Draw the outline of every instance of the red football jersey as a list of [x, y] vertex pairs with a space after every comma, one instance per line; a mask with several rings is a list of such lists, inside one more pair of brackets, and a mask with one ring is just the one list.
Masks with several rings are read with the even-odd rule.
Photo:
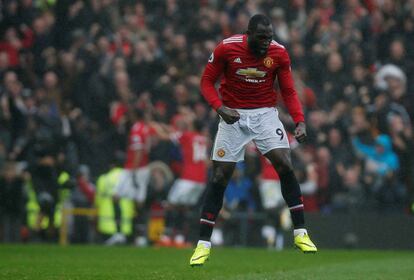
[[[274, 82], [277, 77], [282, 97], [287, 108], [295, 123], [304, 122], [304, 117], [301, 105], [297, 95], [291, 73], [290, 59], [285, 47], [273, 40], [270, 45], [266, 56], [261, 58], [254, 56], [249, 49], [247, 39], [247, 35], [236, 35], [222, 41], [216, 48], [210, 57], [201, 79], [201, 90], [203, 95], [207, 101], [214, 109], [218, 109], [222, 104], [233, 109], [272, 107], [276, 106], [277, 100], [277, 96], [274, 87]], [[215, 88], [215, 83], [223, 75], [219, 89], [221, 100]]]
[[179, 135], [178, 138], [182, 151], [183, 158], [182, 171], [180, 178], [194, 181], [202, 183], [206, 183], [206, 174], [207, 144], [207, 140], [205, 136], [199, 133], [190, 131], [186, 131]]
[[136, 167], [142, 167], [147, 165], [149, 160], [150, 140], [150, 136], [154, 134], [154, 129], [149, 126], [141, 121], [137, 121], [131, 128], [129, 135], [126, 161], [125, 165], [125, 169], [133, 169], [135, 153], [137, 150], [141, 150], [142, 156], [138, 166]]

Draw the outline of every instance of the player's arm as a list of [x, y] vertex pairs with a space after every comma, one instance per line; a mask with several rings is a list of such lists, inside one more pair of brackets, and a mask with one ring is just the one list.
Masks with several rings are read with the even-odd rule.
[[224, 72], [225, 62], [224, 46], [221, 42], [217, 47], [211, 55], [206, 66], [202, 75], [200, 84], [201, 90], [203, 96], [212, 108], [214, 108], [217, 112], [223, 119], [226, 123], [231, 124], [238, 121], [240, 117], [236, 110], [225, 107], [219, 97], [219, 95], [215, 87], [215, 85], [219, 78]]
[[295, 133], [295, 137], [300, 144], [305, 141], [307, 136], [306, 131], [306, 126], [304, 120], [304, 116], [301, 104], [294, 86], [294, 81], [291, 72], [290, 58], [286, 50], [281, 58], [281, 65], [278, 70], [277, 75], [280, 89], [283, 100], [292, 118], [296, 125]]
[[171, 129], [168, 125], [152, 121], [148, 123], [149, 124], [154, 134], [162, 140], [170, 140], [170, 135]]
[[183, 134], [182, 132], [178, 131], [171, 126], [166, 124], [151, 122], [150, 124], [153, 129], [154, 129], [157, 136], [162, 140], [166, 141], [170, 141], [175, 144], [178, 144]]

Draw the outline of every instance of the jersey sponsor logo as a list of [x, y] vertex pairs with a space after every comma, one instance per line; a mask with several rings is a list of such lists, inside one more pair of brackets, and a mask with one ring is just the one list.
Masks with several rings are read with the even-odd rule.
[[270, 68], [272, 67], [274, 62], [272, 58], [271, 57], [267, 57], [265, 58], [264, 58], [263, 62], [265, 67]]
[[240, 63], [241, 65], [242, 62], [240, 58], [241, 57], [236, 57], [238, 58], [235, 58], [233, 62], [238, 63]]
[[225, 156], [225, 152], [224, 149], [220, 148], [222, 149], [220, 149], [217, 151], [217, 155], [222, 158], [223, 157]]
[[266, 81], [262, 79], [261, 80], [257, 79], [256, 79], [246, 78], [245, 81], [251, 83], [262, 83]]
[[262, 78], [266, 76], [267, 72], [265, 71], [261, 71], [256, 68], [246, 68], [244, 69], [238, 69], [236, 73], [237, 74], [241, 76], [243, 76], [244, 81], [251, 83], [261, 83], [265, 82], [265, 79], [259, 79], [257, 78]]
[[210, 58], [209, 56], [208, 62], [211, 63], [214, 61], [214, 53], [211, 53]]
[[236, 73], [236, 74], [244, 76], [247, 78], [262, 78], [266, 76], [266, 72], [265, 71], [261, 71], [256, 68], [247, 68], [243, 69], [238, 69]]

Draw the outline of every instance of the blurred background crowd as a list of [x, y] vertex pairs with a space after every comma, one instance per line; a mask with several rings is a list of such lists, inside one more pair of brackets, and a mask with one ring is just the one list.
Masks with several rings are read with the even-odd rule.
[[[47, 220], [40, 218], [39, 203], [46, 209], [50, 203], [56, 205], [55, 228], [60, 226], [59, 209], [67, 204], [77, 207], [94, 207], [98, 193], [97, 180], [115, 165], [123, 166], [129, 130], [134, 121], [133, 110], [144, 111], [146, 120], [185, 129], [190, 119], [202, 121], [204, 134], [213, 140], [219, 119], [202, 98], [199, 86], [200, 77], [209, 56], [219, 41], [234, 34], [243, 33], [251, 16], [257, 13], [267, 14], [274, 24], [275, 40], [286, 46], [289, 52], [297, 91], [304, 108], [309, 138], [306, 144], [300, 146], [292, 139], [294, 165], [300, 179], [305, 201], [305, 211], [329, 213], [338, 212], [390, 212], [409, 213], [414, 199], [414, 149], [413, 145], [414, 89], [414, 0], [249, 0], [245, 1], [185, 0], [5, 0], [0, 2], [0, 212], [2, 233], [0, 239], [7, 241], [25, 240], [33, 237], [32, 233], [51, 228]], [[142, 225], [148, 225], [151, 216], [162, 216], [163, 202], [174, 177], [180, 176], [180, 146], [167, 140], [154, 138], [150, 152], [150, 161], [160, 163], [153, 171], [147, 202], [141, 210]], [[227, 194], [227, 210], [259, 213], [263, 210], [257, 189], [261, 163], [256, 153], [249, 152], [243, 165], [239, 165]], [[279, 103], [282, 119], [288, 131], [292, 131], [295, 125]], [[79, 239], [86, 235], [77, 230]]]

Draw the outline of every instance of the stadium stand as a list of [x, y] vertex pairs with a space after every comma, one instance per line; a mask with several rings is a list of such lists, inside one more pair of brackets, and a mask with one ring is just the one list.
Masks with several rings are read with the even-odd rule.
[[[56, 240], [63, 205], [91, 208], [99, 204], [98, 213], [108, 212], [101, 206], [108, 203], [102, 181], [109, 174], [114, 158], [124, 158], [129, 130], [132, 124], [131, 110], [138, 108], [146, 113], [146, 118], [161, 125], [178, 126], [183, 119], [203, 120], [205, 136], [213, 137], [217, 126], [217, 115], [207, 105], [200, 94], [199, 83], [201, 72], [216, 43], [232, 34], [241, 33], [251, 15], [260, 12], [270, 16], [275, 27], [275, 40], [288, 48], [291, 57], [297, 90], [306, 114], [309, 138], [307, 143], [299, 146], [293, 141], [293, 157], [304, 186], [315, 181], [304, 193], [311, 212], [336, 213], [363, 212], [409, 212], [414, 199], [414, 157], [413, 136], [414, 100], [414, 1], [390, 0], [308, 0], [191, 1], [187, 0], [73, 0], [5, 0], [0, 3], [0, 217], [1, 241]], [[171, 186], [157, 177], [150, 183], [149, 199], [140, 213], [139, 225], [146, 226], [164, 211], [165, 194]], [[248, 153], [242, 172], [246, 182], [248, 209], [260, 215], [263, 211], [257, 189], [260, 170], [260, 159]], [[159, 137], [151, 143], [150, 161], [163, 161], [178, 178], [181, 158], [178, 145]], [[285, 127], [291, 132], [294, 125], [280, 104]], [[88, 220], [77, 220], [76, 224], [87, 232]], [[102, 233], [115, 232], [113, 222]], [[156, 224], [159, 228], [151, 231], [161, 235], [163, 223]], [[75, 242], [88, 242], [87, 237], [74, 237]], [[104, 226], [104, 217], [99, 217], [98, 228]], [[157, 236], [150, 238], [156, 244]]]

